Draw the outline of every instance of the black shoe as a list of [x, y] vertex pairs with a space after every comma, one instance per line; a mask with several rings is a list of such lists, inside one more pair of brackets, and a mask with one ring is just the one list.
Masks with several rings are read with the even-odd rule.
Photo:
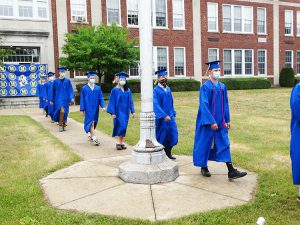
[[116, 149], [118, 150], [122, 150], [122, 148], [121, 144], [116, 144]]
[[237, 179], [243, 177], [247, 175], [247, 172], [243, 172], [239, 171], [236, 169], [233, 170], [228, 172], [228, 177], [229, 181], [234, 181], [232, 180]]
[[207, 167], [203, 167], [202, 166], [201, 171], [202, 176], [207, 177], [211, 177], [211, 174]]
[[171, 154], [171, 150], [166, 148], [165, 147], [165, 152], [168, 158], [172, 160], [176, 160], [176, 158]]
[[123, 144], [121, 144], [121, 148], [124, 150], [128, 148]]

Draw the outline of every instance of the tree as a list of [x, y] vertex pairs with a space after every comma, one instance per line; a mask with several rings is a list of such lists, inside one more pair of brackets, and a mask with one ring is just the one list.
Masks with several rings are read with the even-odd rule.
[[111, 26], [102, 25], [95, 27], [96, 26], [84, 27], [78, 27], [75, 32], [66, 34], [66, 43], [63, 47], [63, 52], [66, 56], [60, 58], [60, 64], [72, 70], [95, 71], [97, 72], [100, 78], [105, 74], [105, 82], [107, 83], [113, 80], [115, 73], [122, 71], [128, 71], [129, 67], [136, 65], [139, 57], [139, 49], [135, 47], [136, 45], [136, 39], [129, 39], [129, 31], [125, 28], [118, 27], [115, 23]]
[[1, 47], [3, 45], [2, 43], [2, 39], [0, 36], [0, 66], [3, 66], [4, 64], [5, 59], [8, 57], [11, 52], [11, 51], [5, 48]]
[[293, 87], [295, 83], [295, 73], [293, 69], [294, 68], [283, 68], [280, 73], [279, 82], [279, 83], [281, 87]]

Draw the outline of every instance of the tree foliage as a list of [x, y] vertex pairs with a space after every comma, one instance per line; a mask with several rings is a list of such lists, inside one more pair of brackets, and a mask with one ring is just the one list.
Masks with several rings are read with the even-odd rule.
[[8, 49], [2, 47], [3, 45], [2, 39], [0, 36], [0, 66], [3, 66], [4, 64], [5, 58], [6, 60], [9, 55], [11, 51]]
[[128, 71], [130, 66], [135, 66], [139, 57], [139, 49], [135, 47], [136, 45], [136, 39], [129, 39], [129, 31], [125, 28], [118, 27], [115, 23], [111, 26], [101, 25], [100, 26], [80, 27], [77, 28], [74, 33], [70, 33], [66, 34], [66, 43], [63, 47], [63, 52], [65, 57], [60, 58], [60, 64], [72, 70], [95, 71], [99, 74], [100, 78], [105, 74], [105, 81], [110, 82], [114, 78], [114, 74], [121, 71]]

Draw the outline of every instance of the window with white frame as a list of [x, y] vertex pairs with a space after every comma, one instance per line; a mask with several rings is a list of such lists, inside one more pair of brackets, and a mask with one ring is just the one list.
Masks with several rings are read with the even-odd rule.
[[48, 0], [1, 0], [0, 3], [0, 17], [13, 18], [18, 18], [34, 20], [43, 20], [48, 19], [49, 15], [48, 14], [49, 7], [48, 6]]
[[258, 34], [266, 34], [266, 8], [257, 8], [257, 30]]
[[288, 68], [293, 68], [293, 52], [292, 50], [288, 50], [286, 51], [285, 52], [285, 67]]
[[300, 51], [297, 51], [297, 75], [300, 75]]
[[177, 76], [184, 76], [186, 75], [185, 66], [185, 48], [176, 47], [175, 49], [174, 47], [174, 75]]
[[184, 0], [173, 0], [173, 28], [178, 29], [184, 29], [185, 27], [185, 23], [184, 4]]
[[87, 78], [86, 71], [80, 70], [82, 69], [78, 69], [74, 71], [73, 70], [74, 76], [74, 78]]
[[232, 23], [231, 6], [229, 5], [223, 5], [223, 31], [225, 31], [230, 32], [232, 29]]
[[234, 5], [223, 4], [223, 32], [247, 33], [253, 33], [253, 7], [248, 6]]
[[285, 10], [285, 35], [290, 36], [294, 35], [293, 34], [293, 11], [291, 10]]
[[161, 70], [164, 69], [168, 70], [168, 49], [165, 47], [157, 47], [157, 70]]
[[253, 75], [253, 50], [251, 49], [227, 49], [225, 50], [224, 51], [224, 61], [223, 59], [224, 65], [224, 75]]
[[72, 22], [76, 22], [80, 23], [83, 22], [87, 22], [87, 11], [86, 0], [71, 0], [71, 18]]
[[8, 49], [12, 51], [11, 52], [5, 60], [5, 63], [39, 63], [40, 61], [40, 48], [36, 47], [4, 47], [4, 49]]
[[208, 31], [213, 32], [218, 32], [218, 5], [217, 3], [213, 3], [209, 2], [208, 4], [207, 2], [207, 10], [208, 26]]
[[265, 50], [258, 50], [257, 60], [258, 62], [258, 75], [267, 75], [267, 51]]
[[110, 25], [114, 23], [118, 24], [119, 25], [121, 24], [120, 17], [121, 19], [120, 12], [120, 0], [106, 0], [107, 6], [107, 23]]
[[155, 11], [154, 16], [155, 20], [154, 25], [155, 23], [155, 27], [167, 27], [167, 4], [166, 0], [155, 0]]
[[130, 67], [129, 72], [129, 76], [132, 77], [136, 77], [140, 76], [140, 65], [138, 61], [136, 65], [137, 66], [134, 66]]
[[127, 15], [128, 25], [133, 26], [138, 26], [138, 0], [127, 0]]
[[300, 11], [297, 11], [297, 36], [300, 36]]
[[210, 62], [215, 61], [219, 59], [219, 49], [217, 48], [209, 48], [208, 51], [208, 62]]

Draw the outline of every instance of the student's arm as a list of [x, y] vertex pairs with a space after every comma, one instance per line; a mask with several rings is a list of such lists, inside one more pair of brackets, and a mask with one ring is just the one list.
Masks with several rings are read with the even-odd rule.
[[86, 109], [85, 102], [85, 95], [84, 88], [81, 89], [80, 98], [80, 111], [84, 113]]
[[205, 85], [203, 85], [200, 89], [199, 106], [200, 111], [201, 109], [201, 125], [209, 125], [216, 124], [216, 122], [214, 118], [209, 109], [209, 88]]
[[68, 80], [69, 86], [69, 101], [72, 105], [74, 102], [74, 93], [72, 85], [70, 80]]
[[160, 119], [164, 118], [168, 116], [168, 114], [164, 112], [165, 111], [161, 108], [159, 99], [159, 95], [155, 89], [154, 88], [153, 97], [154, 110], [156, 118], [156, 119]]
[[225, 119], [225, 123], [230, 123], [230, 111], [228, 98], [228, 94], [226, 86], [224, 84], [224, 107]]
[[103, 94], [101, 88], [100, 89], [100, 107], [103, 109], [105, 109], [105, 103]]
[[172, 102], [173, 114], [175, 118], [177, 114], [174, 107], [174, 102], [171, 90], [170, 88], [171, 100]]
[[294, 89], [292, 93], [292, 96], [291, 103], [293, 111], [292, 110], [293, 115], [296, 119], [296, 120], [300, 121], [300, 85], [298, 84]]
[[130, 106], [130, 110], [132, 114], [135, 114], [135, 110], [133, 101], [132, 96], [131, 90], [129, 88], [129, 94]]
[[111, 92], [107, 108], [107, 113], [111, 114], [112, 115], [116, 115], [116, 106], [117, 108], [115, 98], [116, 93], [114, 89], [112, 89]]

